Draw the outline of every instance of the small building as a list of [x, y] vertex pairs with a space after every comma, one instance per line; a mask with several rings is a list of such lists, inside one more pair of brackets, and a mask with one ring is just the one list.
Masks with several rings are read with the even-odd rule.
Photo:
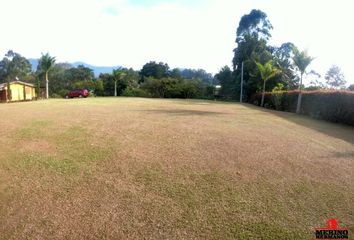
[[29, 83], [18, 81], [13, 81], [9, 83], [4, 83], [0, 84], [0, 101], [2, 102], [23, 101], [28, 101], [32, 100], [36, 98], [36, 94], [35, 87], [34, 85]]
[[214, 98], [219, 98], [220, 97], [220, 93], [221, 85], [214, 85]]

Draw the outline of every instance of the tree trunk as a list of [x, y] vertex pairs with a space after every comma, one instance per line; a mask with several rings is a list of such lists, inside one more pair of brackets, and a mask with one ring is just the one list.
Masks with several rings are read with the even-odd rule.
[[114, 96], [117, 97], [117, 81], [115, 81], [114, 90]]
[[48, 75], [48, 71], [47, 71], [45, 76], [46, 78], [46, 99], [49, 99], [49, 84]]
[[302, 86], [302, 80], [303, 74], [301, 74], [300, 83], [299, 89], [299, 93], [298, 97], [297, 106], [296, 113], [299, 114], [301, 113], [301, 109], [302, 95], [302, 88], [301, 90]]
[[265, 106], [264, 105], [265, 91], [265, 80], [263, 84], [262, 98], [261, 103], [261, 107]]

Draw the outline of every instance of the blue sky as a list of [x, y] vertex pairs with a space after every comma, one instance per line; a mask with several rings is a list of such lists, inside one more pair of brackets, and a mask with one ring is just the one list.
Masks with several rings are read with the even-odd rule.
[[316, 58], [309, 70], [313, 69], [323, 75], [331, 65], [335, 64], [342, 68], [348, 82], [354, 83], [354, 70], [352, 63], [354, 37], [351, 30], [354, 19], [352, 12], [352, 4], [350, 0], [323, 1], [317, 0], [291, 0], [285, 1], [271, 0], [149, 0], [12, 0], [10, 1], [0, 1], [0, 22], [2, 22], [2, 35], [0, 39], [0, 55], [3, 56], [8, 49], [12, 49], [27, 57], [38, 58], [42, 52], [48, 52], [60, 61], [82, 61], [95, 65], [121, 65], [138, 69], [151, 60], [167, 62], [172, 67], [202, 68], [214, 73], [225, 65], [231, 65], [235, 43], [235, 33], [240, 17], [255, 8], [266, 12], [274, 27], [271, 43], [275, 45], [290, 41], [302, 49], [307, 48], [310, 54]]
[[210, 1], [208, 0], [129, 0], [128, 2], [133, 5], [147, 7], [165, 3], [177, 3], [189, 6], [196, 6], [202, 4], [206, 4]]
[[134, 5], [147, 6], [155, 5], [165, 1], [161, 0], [130, 0], [129, 2]]

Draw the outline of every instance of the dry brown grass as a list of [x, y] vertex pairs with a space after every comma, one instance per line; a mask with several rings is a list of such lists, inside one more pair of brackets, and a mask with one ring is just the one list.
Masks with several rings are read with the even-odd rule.
[[318, 121], [288, 113], [269, 111], [247, 105], [201, 101], [120, 98], [95, 98], [97, 99], [54, 100], [0, 105], [1, 118], [0, 125], [0, 239], [311, 239], [315, 227], [323, 227], [328, 217], [338, 217], [341, 227], [349, 227], [352, 234], [354, 229], [354, 128]]

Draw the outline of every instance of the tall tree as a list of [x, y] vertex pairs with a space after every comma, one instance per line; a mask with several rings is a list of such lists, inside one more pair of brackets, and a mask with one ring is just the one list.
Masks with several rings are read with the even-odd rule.
[[260, 84], [256, 76], [257, 74], [257, 67], [254, 61], [255, 58], [260, 62], [266, 62], [273, 58], [271, 52], [271, 48], [266, 44], [271, 35], [272, 26], [266, 14], [259, 10], [253, 9], [250, 13], [243, 16], [240, 21], [236, 33], [236, 40], [237, 46], [234, 50], [233, 66], [235, 81], [235, 91], [237, 91], [233, 98], [238, 98], [237, 94], [239, 93], [241, 82], [241, 70], [242, 62], [244, 62], [244, 92], [245, 100], [250, 98], [249, 97], [254, 93], [261, 88]]
[[102, 80], [104, 88], [104, 96], [110, 96], [114, 95], [114, 85], [115, 80], [113, 74], [105, 73], [101, 73], [99, 76], [99, 80]]
[[77, 67], [73, 67], [68, 70], [67, 72], [67, 76], [70, 80], [71, 82], [82, 81], [89, 81], [93, 79], [94, 77], [94, 71], [90, 68], [86, 67], [83, 65], [78, 65]]
[[[11, 80], [12, 81], [17, 79], [22, 80], [24, 79], [30, 74], [31, 70], [31, 65], [27, 59], [19, 54], [11, 50], [9, 50], [5, 55], [5, 56], [1, 62], [0, 60], [0, 83], [5, 82], [9, 85]], [[8, 96], [6, 97], [11, 100], [11, 92], [7, 91]]]
[[243, 41], [245, 41], [245, 36], [252, 36], [258, 38], [256, 39], [262, 38], [266, 40], [268, 40], [271, 36], [270, 30], [274, 29], [273, 28], [272, 24], [270, 22], [267, 17], [266, 13], [265, 13], [260, 10], [253, 9], [249, 14], [243, 16], [240, 21], [237, 30], [236, 34], [237, 34], [236, 42], [239, 43]]
[[50, 98], [49, 97], [49, 83], [48, 74], [50, 70], [51, 70], [54, 65], [56, 60], [55, 57], [51, 57], [48, 52], [47, 54], [42, 54], [41, 58], [39, 60], [39, 67], [41, 71], [45, 74], [46, 90], [46, 99]]
[[118, 81], [122, 81], [125, 76], [128, 75], [122, 70], [124, 69], [115, 69], [114, 71], [113, 69], [114, 83], [115, 83], [114, 88], [114, 96], [117, 97], [117, 83]]
[[134, 70], [135, 69], [129, 68], [130, 69], [123, 68], [124, 73], [126, 73], [121, 84], [120, 88], [122, 92], [128, 87], [131, 88], [135, 88], [139, 86], [139, 72]]
[[206, 83], [207, 84], [213, 84], [213, 81], [214, 79], [212, 74], [207, 72], [203, 69], [183, 69], [181, 72], [182, 77], [186, 79], [189, 79], [200, 80]]
[[221, 87], [219, 94], [219, 95], [225, 99], [229, 99], [234, 98], [235, 92], [236, 94], [235, 87], [235, 79], [234, 79], [232, 70], [227, 66], [225, 66], [215, 75], [215, 79], [220, 83]]
[[[59, 94], [62, 95], [66, 93], [67, 91], [72, 90], [72, 79], [70, 74], [70, 70], [73, 66], [68, 63], [55, 63], [53, 67], [51, 69], [48, 75], [49, 80], [50, 78], [49, 95], [53, 93]], [[41, 76], [41, 79], [44, 79], [44, 76]], [[43, 73], [40, 74], [43, 75]]]
[[274, 64], [272, 60], [267, 61], [264, 65], [256, 61], [256, 64], [260, 73], [263, 84], [262, 97], [261, 104], [262, 108], [264, 106], [264, 102], [265, 90], [266, 82], [277, 75], [281, 73], [281, 71], [275, 67], [274, 67], [273, 63]]
[[300, 51], [295, 47], [294, 46], [293, 53], [294, 51], [293, 61], [297, 68], [300, 73], [300, 77], [299, 92], [297, 104], [296, 113], [300, 114], [301, 110], [302, 90], [302, 84], [303, 76], [306, 70], [306, 69], [314, 59], [313, 57], [309, 56], [306, 50], [302, 51]]
[[295, 67], [292, 58], [294, 54], [293, 51], [295, 45], [294, 44], [290, 42], [285, 42], [287, 43], [283, 43], [280, 47], [274, 47], [273, 54], [275, 63], [280, 70], [283, 71], [279, 75], [279, 83], [282, 83], [286, 89], [291, 90], [297, 88], [299, 80], [299, 79], [296, 74]]
[[131, 89], [138, 88], [139, 84], [139, 73], [131, 68], [130, 69], [124, 68], [122, 68], [121, 67], [119, 76], [117, 76], [113, 75], [114, 81], [113, 80], [115, 87], [116, 91], [115, 91], [117, 96], [121, 95], [128, 87], [131, 91]]
[[[265, 40], [263, 39], [258, 40], [257, 38], [250, 36], [245, 36], [246, 42], [241, 42], [235, 50], [235, 55], [233, 61], [234, 67], [234, 71], [233, 75], [235, 79], [236, 84], [235, 89], [239, 95], [241, 82], [241, 70], [242, 62], [244, 62], [244, 71], [243, 80], [244, 78], [243, 91], [246, 102], [255, 92], [262, 88], [262, 87], [257, 76], [258, 74], [258, 70], [254, 60], [255, 59], [260, 62], [266, 62], [273, 59], [270, 49]], [[236, 99], [240, 96], [235, 95]]]
[[5, 55], [5, 56], [0, 62], [0, 82], [8, 82], [16, 79], [17, 78], [21, 80], [25, 79], [31, 72], [31, 65], [29, 61], [24, 57], [17, 53], [11, 50], [9, 50]]
[[175, 68], [171, 70], [170, 73], [171, 77], [177, 79], [181, 79], [183, 78], [181, 70], [177, 68]]
[[326, 82], [328, 85], [334, 88], [340, 88], [345, 87], [346, 81], [344, 75], [339, 67], [335, 65], [334, 65], [330, 67], [325, 76]]
[[163, 63], [163, 62], [156, 63], [155, 61], [151, 61], [151, 62], [145, 64], [143, 67], [140, 72], [141, 76], [141, 81], [144, 81], [145, 78], [152, 77], [158, 79], [160, 79], [164, 77], [168, 77], [169, 75], [169, 67], [167, 63]]

